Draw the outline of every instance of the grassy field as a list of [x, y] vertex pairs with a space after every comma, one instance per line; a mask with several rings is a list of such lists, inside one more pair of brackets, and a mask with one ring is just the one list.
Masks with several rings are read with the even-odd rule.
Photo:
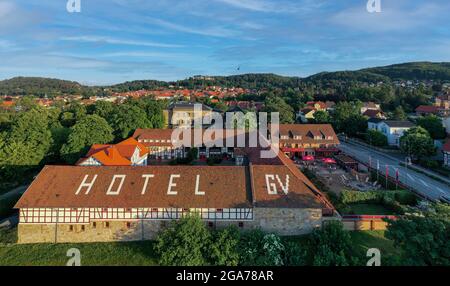
[[157, 260], [154, 254], [153, 247], [154, 242], [150, 241], [138, 242], [104, 243], [63, 244], [28, 244], [24, 245], [10, 244], [16, 241], [17, 235], [15, 229], [10, 231], [0, 230], [0, 266], [64, 266], [70, 258], [66, 256], [67, 252], [70, 248], [79, 248], [81, 255], [81, 264], [85, 266], [100, 266], [104, 265], [113, 266], [148, 266], [157, 265]]
[[382, 265], [395, 265], [398, 259], [401, 255], [401, 249], [394, 247], [393, 242], [385, 237], [385, 231], [351, 231], [350, 234], [352, 239], [353, 245], [353, 249], [356, 255], [360, 257], [366, 257], [367, 250], [371, 248], [376, 248], [380, 250], [381, 254], [381, 261]]
[[[106, 243], [60, 244], [36, 244], [20, 245], [14, 244], [17, 236], [15, 229], [6, 231], [0, 229], [0, 266], [12, 265], [27, 266], [64, 266], [69, 258], [65, 255], [70, 248], [79, 248], [81, 255], [81, 263], [85, 266], [148, 266], [157, 265], [157, 258], [153, 250], [154, 241], [136, 242]], [[356, 231], [350, 232], [354, 246], [355, 255], [364, 259], [369, 248], [376, 248], [380, 249], [382, 257], [382, 263], [390, 265], [391, 261], [400, 255], [400, 251], [394, 247], [392, 241], [385, 238], [383, 231]], [[292, 241], [300, 243], [306, 243], [307, 236], [301, 236], [299, 237], [285, 237], [284, 241]]]

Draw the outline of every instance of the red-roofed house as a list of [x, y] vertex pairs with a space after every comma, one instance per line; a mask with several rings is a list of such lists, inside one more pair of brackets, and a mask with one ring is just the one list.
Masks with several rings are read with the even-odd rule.
[[376, 110], [368, 109], [361, 115], [366, 116], [369, 118], [375, 118], [382, 119], [386, 119], [386, 118], [381, 110]]
[[79, 160], [76, 165], [83, 166], [143, 166], [147, 165], [148, 149], [142, 144], [137, 141], [132, 137], [114, 145], [102, 144], [94, 144], [88, 152], [85, 158]]
[[420, 116], [424, 116], [432, 114], [436, 115], [439, 113], [439, 109], [437, 106], [433, 106], [419, 105], [415, 110], [417, 115]]

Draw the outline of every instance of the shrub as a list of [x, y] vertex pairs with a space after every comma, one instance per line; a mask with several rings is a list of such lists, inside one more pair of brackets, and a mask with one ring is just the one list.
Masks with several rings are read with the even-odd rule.
[[190, 216], [177, 221], [173, 221], [169, 227], [160, 232], [156, 240], [155, 251], [159, 256], [160, 265], [175, 266], [198, 266], [207, 265], [211, 237], [210, 233], [202, 221], [198, 216]]
[[240, 264], [246, 266], [278, 266], [283, 265], [283, 257], [282, 255], [285, 249], [280, 237], [274, 234], [266, 234], [260, 230], [253, 230], [243, 234], [239, 248], [240, 256]]
[[284, 260], [284, 264], [287, 266], [305, 266], [308, 264], [307, 259], [307, 249], [304, 245], [297, 242], [294, 242], [290, 241], [285, 243]]
[[382, 147], [388, 145], [388, 140], [386, 136], [381, 132], [376, 130], [368, 130], [366, 136], [366, 142], [367, 142], [375, 146]]
[[380, 202], [381, 198], [382, 198], [382, 193], [377, 191], [373, 191], [365, 192], [354, 191], [344, 190], [341, 194], [341, 202], [345, 204], [359, 203], [374, 202]]
[[349, 233], [343, 229], [343, 224], [338, 221], [328, 221], [321, 229], [317, 229], [312, 233], [310, 243], [311, 247], [310, 250], [313, 256], [313, 265], [318, 266], [340, 266], [357, 265], [358, 263], [357, 259], [352, 256], [351, 250], [352, 242]]
[[417, 202], [417, 197], [413, 193], [406, 190], [386, 191], [373, 191], [365, 192], [344, 190], [341, 194], [340, 202], [344, 204], [363, 203], [378, 203], [395, 202], [400, 204], [409, 205], [415, 205]]
[[240, 234], [238, 229], [234, 226], [232, 226], [220, 231], [216, 231], [213, 236], [209, 251], [210, 255], [210, 260], [212, 265], [221, 266], [237, 266], [239, 262], [239, 256], [238, 247], [240, 238]]

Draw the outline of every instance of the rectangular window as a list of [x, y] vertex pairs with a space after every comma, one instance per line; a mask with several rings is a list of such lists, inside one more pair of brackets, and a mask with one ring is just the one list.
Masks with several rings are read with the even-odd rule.
[[109, 228], [110, 225], [109, 222], [105, 222], [104, 225], [105, 228]]
[[208, 226], [211, 228], [215, 227], [214, 226], [214, 223], [212, 222], [208, 222]]
[[95, 230], [96, 226], [96, 222], [93, 222], [92, 224], [92, 228], [94, 228]]
[[85, 231], [85, 226], [83, 224], [81, 227], [81, 231]]
[[239, 222], [238, 224], [239, 228], [243, 228], [244, 227], [244, 223], [243, 222]]
[[73, 225], [70, 225], [69, 227], [69, 231], [73, 231]]

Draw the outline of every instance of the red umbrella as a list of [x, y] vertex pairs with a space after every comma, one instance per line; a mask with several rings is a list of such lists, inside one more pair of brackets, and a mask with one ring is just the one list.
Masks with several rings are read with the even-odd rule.
[[324, 158], [323, 161], [324, 163], [329, 164], [336, 164], [336, 161], [334, 159], [330, 158]]
[[314, 160], [314, 156], [308, 155], [307, 156], [303, 156], [302, 159], [304, 161], [313, 161]]

